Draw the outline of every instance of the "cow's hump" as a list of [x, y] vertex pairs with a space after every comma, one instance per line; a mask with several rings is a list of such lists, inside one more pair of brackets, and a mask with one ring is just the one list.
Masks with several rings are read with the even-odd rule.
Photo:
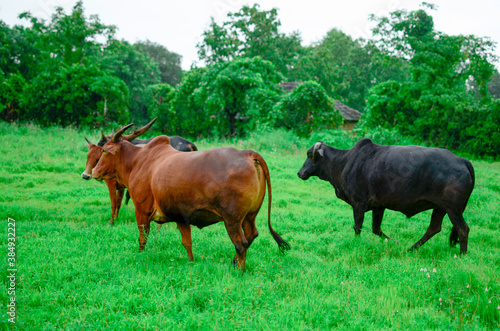
[[359, 149], [366, 146], [370, 145], [374, 145], [374, 144], [370, 138], [363, 138], [357, 142], [353, 148], [354, 149]]

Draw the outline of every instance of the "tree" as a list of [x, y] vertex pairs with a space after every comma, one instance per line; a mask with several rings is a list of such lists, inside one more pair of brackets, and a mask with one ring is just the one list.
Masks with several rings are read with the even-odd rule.
[[115, 76], [122, 80], [126, 84], [130, 94], [130, 100], [129, 105], [131, 119], [140, 122], [147, 122], [149, 120], [148, 109], [148, 96], [146, 92], [148, 86], [160, 83], [160, 73], [158, 63], [154, 61], [147, 55], [137, 50], [128, 42], [114, 40], [104, 51], [103, 55], [99, 62], [100, 67], [111, 75]]
[[211, 135], [212, 131], [210, 115], [205, 111], [204, 102], [200, 97], [201, 92], [199, 91], [207, 70], [206, 68], [194, 68], [184, 75], [180, 84], [175, 89], [171, 102], [172, 115], [176, 119], [168, 119], [178, 124], [173, 129], [176, 134], [191, 137], [207, 137]]
[[[408, 60], [411, 67], [411, 80], [427, 87], [433, 86], [441, 86], [451, 89], [457, 88], [463, 90], [466, 86], [467, 81], [472, 78], [479, 88], [481, 95], [488, 97], [487, 84], [492, 78], [494, 68], [493, 64], [496, 59], [493, 51], [496, 45], [488, 38], [481, 38], [473, 36], [450, 36], [434, 30], [433, 18], [423, 8], [416, 11], [399, 10], [391, 13], [389, 17], [378, 17], [372, 16], [372, 20], [379, 22], [372, 32], [379, 38], [378, 45], [385, 53], [394, 55]], [[433, 5], [423, 3], [423, 7], [429, 9], [434, 9]]]
[[18, 73], [14, 73], [10, 74], [6, 77], [0, 69], [0, 118], [6, 120], [14, 120], [18, 118], [21, 111], [21, 106], [23, 103], [23, 96], [24, 90], [26, 86], [26, 82], [22, 75]]
[[208, 116], [213, 118], [219, 135], [240, 136], [244, 135], [262, 119], [266, 120], [267, 113], [271, 111], [269, 99], [277, 101], [281, 91], [278, 84], [284, 78], [275, 69], [271, 62], [256, 58], [250, 59], [246, 58], [217, 64], [209, 68], [208, 72], [204, 76], [200, 87], [196, 92], [197, 96], [202, 103]]
[[163, 133], [172, 135], [175, 130], [177, 123], [170, 104], [172, 98], [174, 94], [174, 88], [168, 84], [154, 84], [156, 85], [151, 85], [145, 90], [149, 98], [148, 107], [148, 113], [150, 118], [158, 118], [156, 128], [163, 132]]
[[22, 76], [24, 80], [16, 79], [17, 82], [23, 82], [22, 95], [17, 95], [21, 120], [32, 120], [44, 125], [56, 124], [61, 125], [98, 125], [106, 116], [107, 120], [122, 120], [127, 117], [128, 91], [123, 81], [109, 75], [96, 65], [105, 45], [99, 41], [104, 39], [107, 44], [112, 39], [115, 27], [102, 25], [96, 15], [86, 19], [82, 2], [78, 1], [70, 14], [66, 15], [62, 8], [56, 8], [56, 12], [49, 22], [35, 18], [29, 13], [24, 13], [19, 16], [30, 21], [31, 27], [16, 27], [11, 30], [11, 37], [9, 45], [16, 45], [9, 48], [8, 56], [9, 70], [17, 72], [10, 77]]
[[362, 40], [354, 40], [343, 32], [337, 29], [331, 29], [319, 43], [308, 48], [305, 53], [297, 62], [293, 78], [298, 81], [314, 80], [324, 87], [327, 94], [331, 97], [360, 110], [364, 109], [366, 94], [369, 88], [376, 83], [391, 79], [404, 79], [406, 67], [404, 62], [399, 59], [382, 54], [373, 44]]
[[489, 92], [494, 98], [499, 99], [500, 99], [500, 73], [497, 71], [496, 71], [493, 76], [491, 80], [488, 85]]
[[492, 102], [487, 87], [494, 72], [492, 62], [495, 58], [493, 54], [494, 45], [489, 39], [470, 36], [451, 36], [435, 31], [432, 17], [423, 9], [410, 12], [403, 10], [391, 13], [390, 17], [374, 18], [378, 23], [373, 33], [379, 37], [379, 46], [384, 52], [397, 56], [408, 61], [410, 76], [407, 82], [385, 82], [373, 88], [368, 97], [367, 107], [369, 111], [367, 123], [372, 126], [380, 125], [390, 127], [395, 126], [404, 133], [415, 136], [432, 144], [453, 149], [461, 149], [477, 155], [489, 154], [496, 149], [482, 142], [487, 136], [478, 136], [473, 128], [492, 127], [486, 121], [499, 121], [498, 112], [492, 111], [496, 106]]
[[203, 42], [197, 44], [199, 58], [207, 64], [209, 65], [213, 65], [220, 62], [230, 61], [240, 55], [239, 54], [240, 41], [236, 31], [231, 31], [231, 22], [226, 22], [221, 26], [218, 25], [212, 16], [209, 30], [203, 31]]
[[272, 62], [277, 70], [288, 76], [293, 69], [293, 65], [302, 50], [300, 34], [297, 32], [287, 35], [278, 31], [281, 24], [278, 18], [278, 10], [274, 8], [268, 11], [260, 10], [259, 4], [255, 4], [251, 7], [245, 5], [237, 12], [228, 14], [229, 20], [220, 26], [212, 19], [209, 30], [203, 32], [203, 41], [197, 45], [199, 57], [209, 65], [224, 61], [229, 61], [241, 57], [251, 58], [258, 56], [265, 60]]
[[69, 15], [65, 14], [62, 7], [57, 7], [55, 12], [52, 16], [51, 22], [47, 27], [48, 34], [46, 34], [45, 42], [54, 56], [61, 57], [64, 64], [70, 65], [82, 62], [84, 58], [99, 55], [101, 43], [97, 40], [104, 38], [108, 44], [113, 39], [116, 28], [115, 26], [108, 26], [101, 23], [98, 15], [91, 15], [88, 19], [84, 14], [83, 1], [78, 1]]
[[[117, 77], [106, 74], [100, 70], [96, 74], [91, 80], [89, 91], [96, 94], [98, 96], [95, 105], [96, 108], [94, 114], [98, 115], [94, 118], [94, 123], [99, 123], [99, 119], [102, 119], [102, 124], [106, 124], [107, 121], [114, 121], [120, 123], [128, 122], [130, 116], [128, 111], [129, 101], [129, 91], [125, 83]], [[102, 115], [100, 112], [102, 109]]]
[[2, 70], [2, 73], [7, 75], [11, 73], [15, 73], [19, 72], [20, 67], [19, 63], [22, 52], [22, 48], [20, 44], [20, 34], [18, 29], [12, 29], [8, 26], [0, 19], [0, 70]]
[[111, 79], [95, 65], [85, 65], [75, 64], [71, 66], [64, 66], [55, 72], [45, 71], [32, 80], [28, 88], [26, 103], [30, 105], [29, 111], [25, 113], [22, 119], [27, 120], [33, 120], [38, 123], [45, 125], [53, 124], [65, 126], [70, 125], [99, 125], [103, 120], [105, 115], [101, 110], [104, 106], [104, 100], [110, 99], [108, 119], [110, 114], [114, 116], [110, 120], [122, 121], [128, 117], [125, 109], [128, 99], [127, 89], [122, 81], [118, 79]]
[[134, 46], [135, 49], [145, 54], [158, 63], [160, 74], [160, 83], [166, 83], [172, 86], [176, 86], [180, 83], [182, 76], [182, 71], [181, 64], [182, 56], [176, 53], [170, 51], [165, 47], [157, 43], [148, 40], [136, 42]]
[[332, 99], [328, 97], [324, 88], [316, 82], [309, 81], [297, 86], [293, 91], [282, 97], [281, 101], [278, 102], [275, 107], [276, 116], [275, 125], [279, 127], [283, 127], [289, 130], [293, 130], [298, 136], [307, 137], [313, 132], [317, 130], [333, 128], [338, 128], [342, 122], [341, 115], [334, 108], [334, 103]]

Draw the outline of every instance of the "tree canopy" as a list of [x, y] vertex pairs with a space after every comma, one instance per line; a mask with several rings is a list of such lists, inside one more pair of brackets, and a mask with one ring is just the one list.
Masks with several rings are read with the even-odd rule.
[[277, 100], [281, 90], [278, 84], [282, 79], [282, 75], [276, 70], [271, 62], [256, 58], [246, 58], [220, 63], [211, 67], [204, 76], [199, 88], [196, 92], [203, 103], [208, 116], [214, 118], [215, 126], [219, 134], [233, 136], [242, 135], [254, 126], [259, 119], [264, 119], [271, 110], [273, 101]]
[[67, 15], [61, 7], [57, 7], [49, 22], [39, 19], [28, 12], [21, 13], [19, 17], [29, 22], [29, 27], [19, 26], [9, 27], [0, 20], [0, 78], [2, 91], [0, 113], [3, 119], [17, 119], [32, 121], [44, 125], [98, 125], [109, 122], [125, 122], [131, 119], [144, 120], [147, 116], [147, 101], [144, 94], [149, 85], [158, 83], [163, 79], [178, 83], [181, 77], [180, 56], [169, 52], [163, 47], [146, 41], [134, 46], [124, 41], [115, 40], [116, 26], [103, 24], [97, 15], [86, 16], [82, 1], [78, 1]]
[[228, 20], [220, 26], [212, 19], [209, 29], [203, 32], [203, 41], [197, 45], [200, 59], [210, 65], [239, 58], [252, 58], [257, 56], [272, 63], [279, 72], [288, 77], [294, 62], [302, 51], [301, 38], [298, 32], [287, 35], [279, 31], [281, 24], [278, 18], [278, 10], [274, 8], [268, 11], [260, 9], [259, 4], [255, 4], [251, 7], [244, 5], [238, 12], [228, 14]]
[[[29, 25], [10, 27], [0, 20], [0, 117], [5, 120], [31, 121], [43, 125], [100, 126], [149, 121], [153, 116], [158, 118], [157, 127], [167, 134], [192, 137], [227, 136], [243, 136], [261, 126], [283, 127], [303, 136], [338, 126], [342, 120], [332, 104], [337, 100], [362, 112], [362, 128], [385, 127], [419, 139], [427, 144], [461, 150], [477, 155], [498, 157], [500, 153], [500, 77], [494, 65], [498, 59], [493, 55], [496, 45], [489, 38], [466, 35], [451, 36], [436, 30], [431, 13], [435, 6], [425, 3], [417, 11], [397, 10], [381, 17], [371, 16], [375, 24], [372, 40], [355, 39], [336, 28], [327, 31], [321, 41], [303, 46], [300, 31], [287, 34], [282, 32], [278, 9], [262, 10], [258, 4], [244, 5], [237, 11], [228, 13], [226, 20], [219, 24], [213, 18], [208, 28], [201, 33], [202, 40], [197, 46], [201, 67], [194, 66], [185, 73], [180, 67], [182, 56], [151, 40], [138, 41], [133, 44], [115, 38], [116, 26], [103, 24], [97, 15], [86, 16], [83, 3], [79, 0], [67, 15], [62, 8], [57, 8], [49, 21], [42, 20], [28, 13], [19, 14]], [[293, 82], [297, 87], [291, 92], [284, 92], [282, 82]]]
[[[480, 155], [498, 155], [500, 151], [500, 143], [495, 143], [495, 147], [480, 142], [490, 139], [483, 134], [498, 136], [500, 132], [491, 126], [491, 120], [498, 122], [498, 100], [494, 100], [488, 90], [488, 84], [495, 72], [493, 64], [494, 58], [493, 53], [494, 45], [489, 39], [472, 36], [450, 36], [435, 30], [432, 17], [423, 8], [416, 11], [399, 10], [391, 13], [389, 17], [373, 18], [378, 23], [373, 33], [379, 37], [379, 45], [382, 52], [407, 60], [410, 76], [404, 82], [388, 81], [380, 83], [371, 90], [367, 98], [368, 117], [366, 122], [371, 126], [395, 127], [406, 134], [413, 135], [434, 145], [455, 149], [460, 149]], [[492, 129], [488, 134], [481, 128], [485, 127]], [[432, 5], [425, 8], [432, 9]]]

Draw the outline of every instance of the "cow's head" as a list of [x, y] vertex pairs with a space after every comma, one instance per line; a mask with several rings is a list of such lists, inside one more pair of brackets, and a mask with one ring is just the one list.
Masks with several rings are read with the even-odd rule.
[[304, 163], [301, 169], [299, 170], [298, 175], [301, 179], [306, 180], [312, 176], [318, 175], [318, 171], [321, 167], [321, 160], [324, 156], [324, 146], [325, 146], [323, 142], [317, 142], [314, 146], [309, 149], [307, 153], [307, 158]]
[[88, 180], [92, 178], [91, 173], [93, 168], [95, 167], [99, 160], [101, 156], [102, 152], [102, 147], [95, 145], [86, 138], [85, 138], [87, 142], [87, 146], [89, 150], [87, 156], [87, 160], [84, 172], [81, 175], [82, 178]]
[[111, 136], [107, 136], [101, 131], [101, 138], [97, 145], [94, 145], [89, 139], [85, 138], [89, 151], [87, 155], [87, 161], [85, 169], [81, 176], [84, 180], [89, 180], [92, 178], [91, 174], [92, 170], [96, 165], [101, 157], [102, 151], [102, 146], [109, 140], [114, 133], [114, 128], [111, 135]]
[[127, 129], [131, 127], [133, 123], [122, 127], [116, 131], [110, 139], [106, 142], [102, 148], [100, 159], [92, 170], [92, 177], [97, 180], [112, 179], [116, 177], [116, 170], [122, 151], [123, 140], [131, 141], [141, 135], [149, 129], [156, 120], [156, 118], [143, 127], [127, 135], [123, 135]]

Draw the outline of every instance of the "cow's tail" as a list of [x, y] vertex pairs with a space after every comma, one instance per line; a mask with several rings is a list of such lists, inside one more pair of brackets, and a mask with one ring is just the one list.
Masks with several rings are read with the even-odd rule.
[[465, 160], [466, 167], [467, 167], [471, 176], [472, 182], [472, 189], [475, 185], [475, 172], [473, 167], [470, 161], [469, 160]]
[[263, 170], [268, 189], [268, 223], [269, 229], [274, 239], [278, 243], [279, 248], [282, 253], [287, 250], [290, 250], [291, 246], [284, 240], [281, 237], [271, 226], [271, 211], [272, 193], [270, 177], [269, 170], [265, 161], [260, 154], [256, 153], [254, 155], [254, 160], [258, 162], [261, 166]]

